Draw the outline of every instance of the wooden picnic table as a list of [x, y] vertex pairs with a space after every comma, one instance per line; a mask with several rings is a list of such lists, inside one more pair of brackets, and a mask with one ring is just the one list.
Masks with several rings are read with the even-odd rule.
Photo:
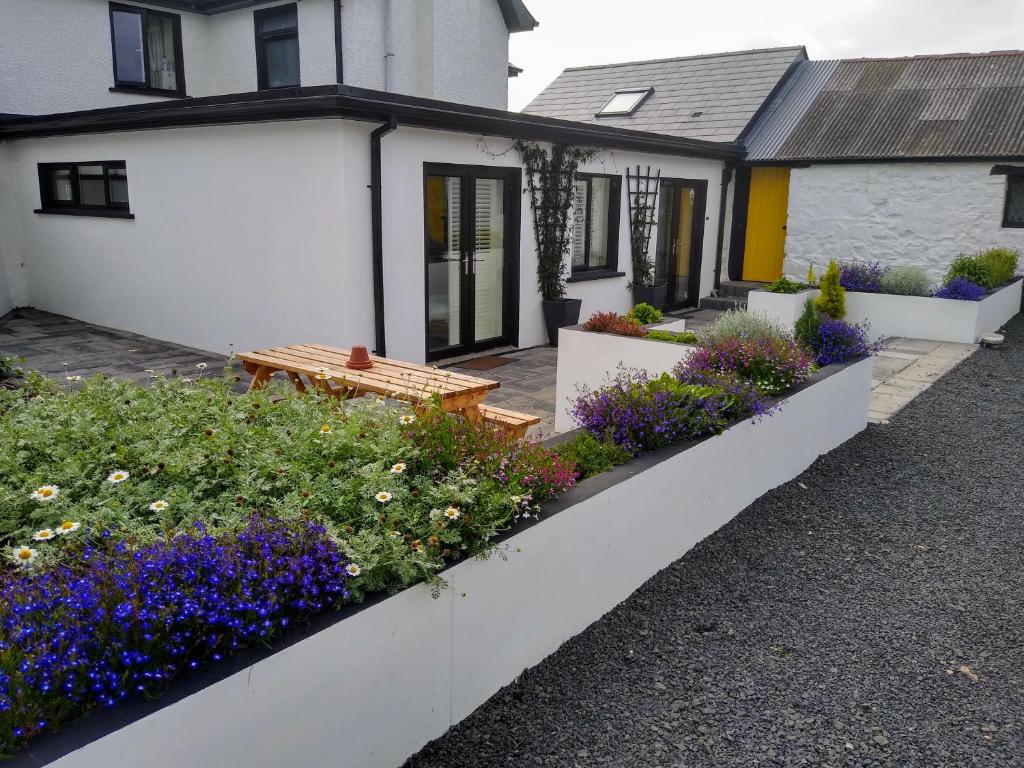
[[[285, 372], [295, 387], [303, 392], [312, 387], [328, 394], [349, 398], [372, 393], [421, 405], [438, 395], [444, 411], [461, 413], [469, 420], [477, 422], [483, 420], [508, 422], [507, 411], [482, 406], [487, 394], [501, 385], [497, 382], [440, 369], [371, 355], [372, 368], [361, 370], [346, 367], [350, 350], [315, 344], [302, 344], [261, 350], [238, 355], [246, 371], [252, 375], [250, 390], [262, 387], [277, 372]], [[515, 413], [523, 418], [516, 421], [514, 432], [519, 433], [520, 421], [529, 420], [521, 433], [540, 419]]]

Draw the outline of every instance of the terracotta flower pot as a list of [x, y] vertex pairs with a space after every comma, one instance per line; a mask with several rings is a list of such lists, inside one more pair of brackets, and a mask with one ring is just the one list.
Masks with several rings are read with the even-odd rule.
[[359, 370], [370, 369], [374, 363], [370, 360], [367, 348], [361, 345], [352, 347], [349, 360], [344, 364], [349, 368]]

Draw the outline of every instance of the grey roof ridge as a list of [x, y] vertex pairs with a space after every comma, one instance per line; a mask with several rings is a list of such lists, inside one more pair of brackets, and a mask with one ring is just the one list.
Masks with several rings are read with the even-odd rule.
[[805, 59], [807, 59], [806, 45], [795, 45], [721, 52], [686, 56], [661, 58], [572, 67], [565, 68], [562, 72], [582, 71], [648, 64], [695, 60], [745, 55], [760, 53], [788, 51], [802, 51]]

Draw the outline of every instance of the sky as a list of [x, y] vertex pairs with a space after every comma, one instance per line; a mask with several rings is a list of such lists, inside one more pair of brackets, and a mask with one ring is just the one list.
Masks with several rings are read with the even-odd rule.
[[524, 0], [541, 25], [532, 32], [511, 35], [510, 62], [526, 70], [510, 82], [509, 109], [520, 110], [566, 67], [791, 45], [805, 45], [812, 59], [913, 55], [931, 53], [976, 52], [1024, 48], [1024, 0], [783, 0]]

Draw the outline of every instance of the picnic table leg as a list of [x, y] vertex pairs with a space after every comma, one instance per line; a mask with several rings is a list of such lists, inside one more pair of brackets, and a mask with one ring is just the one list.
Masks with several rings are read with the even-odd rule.
[[263, 387], [273, 374], [276, 371], [266, 366], [258, 366], [255, 372], [248, 388], [250, 392]]
[[289, 378], [293, 384], [296, 390], [301, 393], [305, 393], [307, 390], [305, 385], [302, 381], [298, 374], [288, 370], [287, 374]]
[[483, 416], [478, 405], [470, 405], [463, 408], [462, 412], [467, 421], [477, 425], [481, 424], [483, 421]]

